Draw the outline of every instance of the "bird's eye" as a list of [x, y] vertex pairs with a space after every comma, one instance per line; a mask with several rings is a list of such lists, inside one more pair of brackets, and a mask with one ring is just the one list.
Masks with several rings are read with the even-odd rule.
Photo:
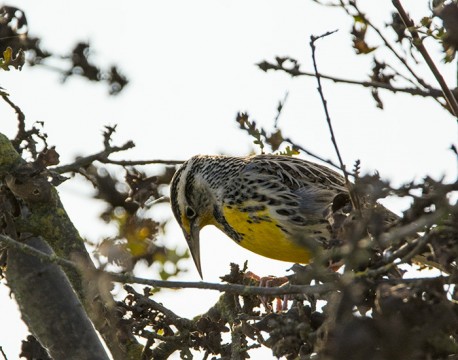
[[196, 214], [195, 210], [188, 206], [187, 206], [185, 210], [186, 217], [189, 219], [193, 219], [196, 215]]

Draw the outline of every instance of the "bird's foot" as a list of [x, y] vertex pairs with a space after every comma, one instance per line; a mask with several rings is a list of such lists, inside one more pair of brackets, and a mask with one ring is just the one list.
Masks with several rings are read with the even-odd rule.
[[[253, 280], [261, 287], [266, 287], [266, 288], [283, 286], [289, 282], [288, 277], [284, 276], [280, 277], [272, 276], [267, 276], [261, 277], [250, 271], [247, 271], [244, 276], [249, 279]], [[274, 300], [275, 302], [275, 308], [272, 304], [272, 301], [266, 296], [260, 296], [261, 303], [262, 303], [268, 312], [273, 312], [271, 311], [280, 312], [286, 310], [288, 306], [288, 302], [290, 299], [290, 295], [286, 295], [281, 298], [277, 296]]]

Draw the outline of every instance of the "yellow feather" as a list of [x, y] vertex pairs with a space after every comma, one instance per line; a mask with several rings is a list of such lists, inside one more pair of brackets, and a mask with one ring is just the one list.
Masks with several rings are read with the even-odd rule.
[[[268, 210], [259, 211], [254, 214], [258, 217], [269, 217], [271, 222], [263, 221], [249, 223], [250, 218], [250, 214], [231, 207], [226, 206], [222, 208], [225, 219], [235, 231], [244, 234], [243, 240], [238, 244], [245, 248], [258, 254], [270, 258], [289, 262], [302, 263], [309, 263], [312, 254], [303, 247], [294, 243], [281, 229], [276, 226], [276, 221], [270, 214]], [[242, 204], [245, 206], [248, 204]]]

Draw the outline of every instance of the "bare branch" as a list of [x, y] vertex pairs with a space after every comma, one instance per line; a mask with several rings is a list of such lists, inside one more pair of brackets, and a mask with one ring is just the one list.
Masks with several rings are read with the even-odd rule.
[[22, 138], [22, 134], [26, 133], [25, 132], [25, 115], [20, 108], [20, 107], [13, 103], [9, 98], [9, 96], [8, 96], [4, 94], [1, 95], [4, 101], [12, 108], [13, 108], [17, 115], [18, 121], [18, 132], [15, 139]]
[[[397, 92], [406, 93], [414, 96], [431, 97], [436, 99], [444, 97], [443, 96], [442, 90], [431, 88], [426, 89], [405, 87], [397, 87], [387, 83], [368, 81], [347, 79], [320, 73], [319, 74], [322, 79], [330, 80], [336, 83], [340, 83], [353, 85], [357, 85], [370, 88], [375, 88], [387, 90], [397, 94]], [[299, 70], [295, 68], [290, 69], [281, 64], [276, 64], [265, 62], [262, 65], [263, 70], [270, 70], [282, 71], [292, 76], [301, 76], [316, 77], [315, 73]]]
[[[96, 275], [98, 273], [103, 276], [106, 276], [113, 281], [124, 283], [133, 283], [162, 288], [170, 288], [174, 289], [185, 288], [204, 289], [243, 295], [258, 295], [273, 296], [289, 294], [304, 294], [309, 295], [323, 293], [336, 289], [337, 285], [330, 283], [310, 286], [306, 285], [288, 285], [281, 287], [276, 287], [270, 288], [255, 286], [248, 286], [236, 284], [226, 284], [202, 282], [170, 281], [147, 279], [120, 273], [107, 272], [100, 270], [95, 270]], [[78, 264], [54, 255], [49, 255], [25, 244], [19, 242], [5, 235], [0, 235], [0, 241], [16, 249], [39, 258], [40, 260], [58, 264], [67, 267], [71, 267], [77, 269], [81, 269]]]
[[282, 111], [289, 95], [289, 93], [290, 92], [286, 91], [284, 96], [282, 100], [280, 100], [278, 105], [277, 108], [277, 114], [274, 120], [274, 128], [278, 128], [278, 121], [282, 113]]
[[107, 159], [103, 161], [100, 162], [107, 164], [112, 164], [124, 166], [130, 166], [149, 165], [153, 164], [174, 165], [180, 165], [184, 163], [186, 161], [182, 160], [165, 160], [161, 159], [141, 160], [115, 160]]
[[175, 289], [186, 288], [212, 290], [234, 294], [243, 295], [255, 295], [274, 296], [290, 294], [300, 294], [309, 295], [325, 293], [336, 289], [338, 285], [334, 283], [330, 283], [314, 285], [292, 285], [288, 284], [281, 287], [275, 287], [269, 288], [257, 286], [252, 286], [236, 284], [227, 284], [203, 282], [169, 281], [146, 279], [124, 274], [108, 273], [112, 280], [125, 283], [134, 283], [163, 288], [171, 288]]
[[173, 324], [176, 325], [179, 330], [182, 330], [186, 328], [190, 329], [193, 325], [192, 321], [191, 321], [176, 314], [171, 310], [167, 308], [161, 304], [155, 301], [149, 297], [142, 295], [136, 291], [133, 287], [129, 285], [125, 285], [124, 288], [130, 293], [134, 294], [138, 297], [141, 297], [143, 301], [147, 303], [151, 309], [155, 310], [160, 312], [170, 319], [171, 319]]
[[22, 242], [17, 241], [10, 237], [5, 235], [0, 234], [0, 242], [2, 242], [9, 246], [26, 254], [34, 256], [45, 262], [53, 264], [58, 264], [66, 267], [77, 268], [77, 264], [71, 261], [58, 256], [54, 253], [52, 254], [48, 254], [26, 244]]
[[109, 159], [110, 155], [116, 152], [120, 152], [134, 147], [134, 143], [130, 141], [119, 147], [111, 147], [95, 154], [79, 158], [72, 163], [65, 165], [55, 167], [49, 169], [60, 174], [71, 172], [80, 172], [81, 168], [87, 167], [96, 161], [98, 161], [104, 164], [111, 164], [123, 166], [133, 166], [157, 164], [172, 165], [179, 165], [185, 162], [181, 160], [162, 160], [158, 159], [146, 160], [115, 160]]
[[60, 174], [68, 172], [79, 172], [81, 168], [84, 168], [90, 165], [95, 161], [99, 161], [103, 163], [108, 161], [108, 157], [113, 153], [123, 151], [134, 147], [136, 145], [131, 141], [127, 141], [124, 145], [117, 147], [118, 146], [105, 148], [104, 150], [92, 155], [91, 155], [77, 159], [72, 163], [67, 165], [60, 166], [49, 169]]
[[[61, 267], [41, 260], [33, 255], [25, 253], [22, 249], [8, 247], [8, 264], [5, 274], [11, 291], [15, 294], [22, 317], [32, 333], [47, 350], [53, 359], [59, 359], [68, 358], [68, 352], [71, 347], [71, 358], [86, 359], [109, 359], [92, 322], [91, 322], [85, 309]], [[53, 251], [47, 243], [39, 237], [32, 236], [24, 240], [23, 245], [33, 248], [42, 253], [51, 255]]]
[[123, 166], [149, 165], [152, 164], [179, 165], [185, 161], [175, 160], [161, 160], [157, 159], [132, 161], [124, 160], [113, 160], [108, 157], [114, 153], [124, 151], [135, 147], [134, 141], [127, 141], [123, 146], [113, 146], [110, 144], [112, 135], [116, 130], [116, 126], [106, 126], [106, 129], [103, 135], [104, 139], [103, 142], [104, 150], [94, 154], [78, 158], [72, 163], [65, 165], [55, 167], [49, 169], [60, 174], [70, 172], [75, 172], [83, 174], [81, 170], [92, 164], [93, 162], [97, 161], [106, 164], [111, 164]]
[[348, 174], [344, 163], [335, 137], [333, 128], [329, 112], [321, 83], [321, 79], [318, 70], [316, 59], [316, 52], [315, 41], [328, 36], [336, 32], [337, 30], [326, 33], [317, 37], [312, 35], [310, 38], [310, 46], [312, 50], [312, 59], [318, 86], [317, 89], [319, 93], [323, 106], [332, 141], [339, 161], [340, 167], [344, 175], [346, 186], [349, 192], [353, 205], [355, 209], [360, 210], [360, 205], [357, 197], [352, 189], [352, 186], [348, 178]]
[[394, 228], [394, 229], [387, 233], [382, 234], [379, 240], [380, 243], [385, 246], [391, 245], [394, 246], [399, 245], [400, 241], [405, 238], [410, 236], [417, 235], [418, 232], [426, 230], [425, 228], [434, 224], [446, 214], [447, 209], [439, 209], [434, 212], [430, 214], [425, 215], [414, 221], [416, 222], [411, 222], [401, 227]]
[[2, 355], [4, 359], [4, 360], [8, 360], [6, 355], [4, 351], [3, 350], [2, 346], [0, 346], [0, 352]]
[[37, 142], [33, 139], [33, 135], [34, 135], [41, 139], [47, 148], [46, 135], [42, 134], [39, 129], [34, 126], [30, 129], [26, 130], [25, 123], [25, 115], [19, 106], [14, 103], [9, 97], [9, 95], [2, 93], [1, 95], [4, 101], [15, 111], [17, 115], [18, 125], [18, 130], [14, 139], [10, 140], [13, 146], [19, 154], [23, 149], [21, 149], [21, 145], [23, 142], [28, 143], [26, 147], [34, 158], [39, 154], [36, 148]]
[[[383, 265], [375, 269], [369, 269], [359, 274], [365, 277], [374, 277], [385, 274], [391, 269], [400, 264], [407, 263], [416, 257], [421, 251], [422, 247], [430, 240], [430, 236], [431, 235], [427, 234], [418, 238], [412, 242], [404, 245], [390, 255], [386, 260]], [[401, 260], [396, 263], [395, 260], [399, 258]], [[444, 272], [448, 273], [447, 271], [443, 270]]]

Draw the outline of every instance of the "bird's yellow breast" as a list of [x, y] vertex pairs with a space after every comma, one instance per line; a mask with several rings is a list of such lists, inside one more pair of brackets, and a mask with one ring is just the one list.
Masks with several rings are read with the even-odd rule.
[[303, 247], [297, 244], [284, 232], [278, 227], [278, 223], [271, 215], [268, 208], [254, 213], [243, 212], [234, 206], [223, 206], [223, 213], [226, 220], [233, 229], [244, 236], [239, 244], [247, 249], [263, 256], [279, 260], [298, 263], [308, 263], [311, 255], [309, 251]]

